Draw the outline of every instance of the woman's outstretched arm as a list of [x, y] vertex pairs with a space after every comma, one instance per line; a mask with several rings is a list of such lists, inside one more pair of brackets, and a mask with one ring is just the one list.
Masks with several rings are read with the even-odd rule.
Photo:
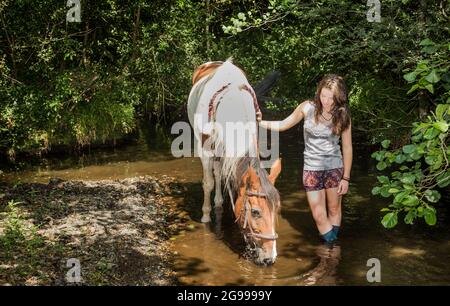
[[[261, 120], [259, 123], [260, 126], [266, 129], [277, 131], [281, 132], [287, 130], [292, 127], [298, 123], [302, 120], [304, 116], [303, 112], [303, 108], [306, 103], [308, 103], [309, 102], [305, 101], [298, 106], [297, 107], [288, 117], [281, 121], [267, 121]], [[261, 116], [258, 117], [261, 118]]]

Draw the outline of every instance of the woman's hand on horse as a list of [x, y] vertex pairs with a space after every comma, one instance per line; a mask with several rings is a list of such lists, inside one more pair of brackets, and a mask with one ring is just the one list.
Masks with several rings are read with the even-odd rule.
[[338, 189], [337, 191], [338, 195], [344, 195], [348, 192], [349, 182], [345, 180], [341, 180], [339, 184]]
[[256, 111], [256, 119], [258, 122], [262, 121], [262, 114], [259, 110], [257, 113]]

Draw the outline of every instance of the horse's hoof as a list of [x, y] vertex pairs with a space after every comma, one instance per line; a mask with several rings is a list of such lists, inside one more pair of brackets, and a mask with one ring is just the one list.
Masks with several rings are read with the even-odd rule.
[[205, 215], [201, 218], [201, 222], [203, 223], [207, 223], [211, 222], [211, 218], [209, 216], [205, 216]]

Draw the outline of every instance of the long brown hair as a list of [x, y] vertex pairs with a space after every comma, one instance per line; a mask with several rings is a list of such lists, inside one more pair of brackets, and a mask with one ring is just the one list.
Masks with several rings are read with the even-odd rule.
[[315, 106], [315, 118], [316, 124], [319, 120], [319, 117], [323, 110], [322, 104], [320, 100], [320, 94], [323, 88], [327, 88], [333, 92], [334, 107], [331, 111], [332, 117], [332, 130], [334, 135], [339, 135], [350, 126], [350, 112], [348, 104], [348, 94], [346, 85], [344, 80], [341, 76], [334, 74], [329, 74], [324, 76], [318, 85], [314, 100]]

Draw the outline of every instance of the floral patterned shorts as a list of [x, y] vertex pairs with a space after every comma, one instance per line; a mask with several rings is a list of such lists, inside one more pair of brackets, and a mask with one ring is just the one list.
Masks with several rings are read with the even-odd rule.
[[303, 184], [306, 191], [315, 191], [325, 189], [334, 188], [338, 187], [340, 181], [343, 175], [344, 168], [337, 168], [335, 169], [323, 170], [321, 171], [303, 170]]

